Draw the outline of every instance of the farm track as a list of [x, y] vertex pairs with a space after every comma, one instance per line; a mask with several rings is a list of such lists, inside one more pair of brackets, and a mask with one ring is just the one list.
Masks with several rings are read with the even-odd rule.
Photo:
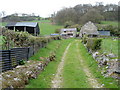
[[58, 67], [57, 72], [54, 79], [53, 78], [52, 84], [52, 88], [61, 88], [61, 84], [63, 79], [62, 76], [62, 72], [64, 64], [64, 61], [69, 48], [71, 44], [71, 42], [67, 47], [62, 57], [62, 59]]
[[[66, 64], [65, 62], [67, 62], [66, 58], [67, 58], [68, 55], [67, 55], [70, 50], [68, 50], [74, 46], [71, 45], [74, 45], [75, 49], [76, 50], [70, 51], [74, 53], [76, 52], [75, 59], [77, 57], [76, 61], [81, 63], [79, 64], [78, 68], [82, 68], [83, 72], [82, 72], [78, 70], [77, 72], [82, 73], [83, 73], [86, 78], [86, 81], [84, 82], [87, 82], [86, 86], [88, 84], [90, 87], [87, 88], [102, 88], [101, 84], [99, 84], [95, 77], [94, 77], [89, 69], [89, 67], [85, 64], [85, 60], [83, 60], [83, 59], [80, 53], [81, 53], [83, 52], [80, 52], [79, 47], [79, 42], [80, 44], [79, 40], [75, 40], [75, 41], [69, 44], [66, 49], [61, 60], [60, 64], [58, 66], [57, 72], [53, 80], [52, 81], [52, 88], [63, 88], [63, 85], [65, 88], [66, 86], [62, 84], [64, 84], [64, 77], [66, 76], [63, 76], [63, 71]], [[78, 85], [79, 88], [85, 88], [85, 87]], [[79, 83], [75, 81], [74, 81], [71, 83]], [[77, 73], [74, 71], [73, 71], [73, 72]], [[75, 78], [77, 77], [72, 77]], [[80, 80], [79, 82], [81, 82]], [[67, 88], [69, 88], [68, 86]]]
[[[79, 50], [79, 43], [76, 43], [77, 50], [76, 48], [78, 56], [78, 58], [80, 62], [83, 69], [83, 70], [88, 78], [87, 79], [90, 85], [94, 88], [102, 88], [102, 87], [95, 78], [90, 71], [88, 67], [84, 64], [85, 62], [86, 61], [81, 58], [81, 53], [80, 55], [81, 52]], [[78, 41], [77, 40], [77, 42], [78, 42]]]

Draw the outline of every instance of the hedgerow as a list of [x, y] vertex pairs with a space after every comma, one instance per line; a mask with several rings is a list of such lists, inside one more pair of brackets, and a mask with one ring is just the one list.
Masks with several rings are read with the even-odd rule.
[[88, 38], [87, 41], [87, 45], [86, 46], [88, 49], [89, 50], [95, 51], [101, 49], [101, 45], [102, 39], [94, 38]]
[[[2, 36], [6, 37], [5, 40], [5, 42], [2, 47], [4, 48], [2, 49], [6, 49], [16, 47], [29, 47], [34, 45], [35, 46], [39, 46], [39, 47], [44, 44], [46, 44], [52, 40], [56, 40], [60, 39], [60, 36], [51, 36], [43, 37], [33, 36], [27, 32], [20, 32], [12, 30], [9, 30], [5, 28], [2, 28], [0, 29], [2, 33]], [[6, 48], [4, 47], [7, 46]]]

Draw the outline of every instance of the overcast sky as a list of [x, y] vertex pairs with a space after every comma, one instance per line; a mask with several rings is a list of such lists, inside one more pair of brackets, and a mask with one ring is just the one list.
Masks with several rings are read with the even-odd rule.
[[57, 11], [65, 7], [72, 7], [79, 4], [90, 4], [95, 5], [96, 2], [103, 2], [103, 4], [110, 4], [110, 3], [114, 4], [118, 4], [119, 0], [1, 0], [0, 11], [1, 13], [1, 11], [5, 11], [7, 15], [15, 13], [28, 13], [26, 14], [35, 13], [36, 15], [40, 15], [42, 17], [47, 17], [51, 15], [52, 13]]

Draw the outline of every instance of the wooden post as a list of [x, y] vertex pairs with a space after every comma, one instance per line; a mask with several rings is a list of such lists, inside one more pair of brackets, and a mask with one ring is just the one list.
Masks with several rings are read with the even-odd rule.
[[26, 32], [26, 27], [24, 27], [24, 32]]
[[16, 28], [15, 27], [14, 25], [14, 32]]
[[36, 28], [34, 28], [34, 34], [36, 37]]

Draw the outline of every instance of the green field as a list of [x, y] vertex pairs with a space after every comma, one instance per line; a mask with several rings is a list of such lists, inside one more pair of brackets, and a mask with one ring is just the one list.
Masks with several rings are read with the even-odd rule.
[[118, 26], [118, 22], [116, 21], [101, 21], [101, 24], [108, 25]]
[[102, 42], [100, 53], [101, 52], [114, 53], [116, 55], [118, 55], [118, 40], [113, 40], [110, 38], [108, 39], [103, 39]]
[[53, 25], [49, 23], [41, 23], [39, 24], [40, 28], [41, 32], [40, 30], [42, 36], [43, 35], [49, 35], [53, 33], [55, 33], [56, 28], [57, 29], [60, 29], [64, 26], [54, 25]]

